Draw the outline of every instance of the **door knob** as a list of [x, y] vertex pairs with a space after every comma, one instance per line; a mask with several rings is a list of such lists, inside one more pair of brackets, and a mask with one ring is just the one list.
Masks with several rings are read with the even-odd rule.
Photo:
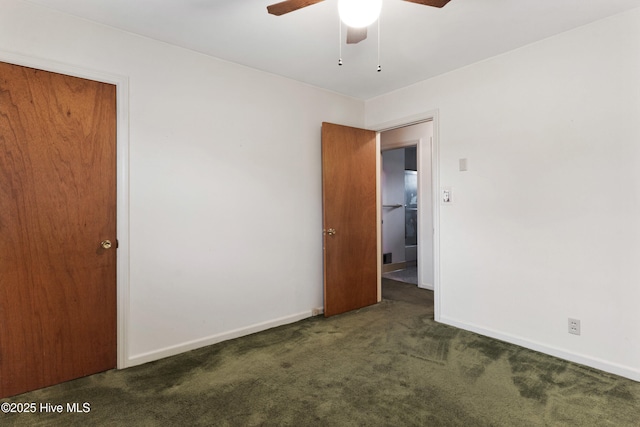
[[101, 247], [104, 249], [110, 249], [112, 245], [111, 241], [109, 240], [105, 240], [101, 242]]
[[331, 228], [327, 230], [327, 234], [330, 236], [334, 236], [336, 234], [336, 230], [332, 228]]

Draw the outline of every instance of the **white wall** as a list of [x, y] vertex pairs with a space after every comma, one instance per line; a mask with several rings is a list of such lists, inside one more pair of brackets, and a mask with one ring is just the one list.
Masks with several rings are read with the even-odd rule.
[[[382, 209], [382, 239], [383, 253], [392, 253], [392, 263], [400, 263], [405, 261], [405, 223], [404, 200], [404, 182], [405, 160], [404, 149], [387, 150], [382, 153], [382, 185], [381, 192], [383, 208]], [[399, 204], [403, 207], [388, 207]]]
[[0, 60], [11, 53], [129, 77], [130, 163], [130, 305], [128, 311], [127, 364], [131, 365], [311, 315], [312, 308], [322, 306], [322, 254], [320, 128], [322, 120], [363, 127], [364, 114], [363, 102], [288, 80], [14, 0], [0, 2]]
[[[369, 127], [439, 109], [440, 185], [453, 188], [453, 204], [440, 206], [440, 285], [437, 290], [442, 321], [640, 380], [640, 199], [640, 8], [533, 44], [512, 52], [367, 101], [366, 122]], [[568, 317], [582, 319], [582, 336], [567, 334]], [[469, 158], [469, 172], [458, 172], [459, 158]]]

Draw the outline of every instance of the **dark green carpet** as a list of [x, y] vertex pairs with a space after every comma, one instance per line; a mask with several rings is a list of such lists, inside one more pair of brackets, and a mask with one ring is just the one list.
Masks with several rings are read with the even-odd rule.
[[384, 280], [384, 301], [378, 305], [328, 319], [314, 318], [122, 371], [111, 371], [14, 397], [2, 401], [64, 404], [71, 402], [89, 402], [90, 413], [36, 414], [0, 414], [0, 425], [185, 426], [202, 425], [227, 426], [640, 426], [640, 387], [638, 383], [433, 322], [432, 293], [406, 284]]

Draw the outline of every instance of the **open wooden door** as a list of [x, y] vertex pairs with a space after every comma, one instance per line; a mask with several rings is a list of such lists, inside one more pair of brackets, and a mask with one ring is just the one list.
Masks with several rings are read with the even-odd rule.
[[326, 317], [378, 303], [378, 271], [379, 259], [378, 242], [377, 161], [379, 154], [377, 149], [376, 132], [327, 123], [322, 123], [323, 214], [324, 292], [324, 313]]
[[10, 396], [113, 368], [116, 363], [116, 87], [111, 85], [4, 63], [0, 64], [0, 397]]

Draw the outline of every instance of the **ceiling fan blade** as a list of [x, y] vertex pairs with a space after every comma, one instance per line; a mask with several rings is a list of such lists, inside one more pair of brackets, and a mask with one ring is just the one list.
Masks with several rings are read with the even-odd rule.
[[367, 27], [360, 28], [356, 28], [348, 27], [347, 32], [347, 44], [354, 44], [358, 43], [363, 40], [367, 38]]
[[278, 16], [312, 5], [320, 2], [324, 0], [285, 0], [285, 1], [267, 6], [268, 13]]
[[440, 8], [444, 7], [450, 0], [404, 0], [406, 1], [418, 4], [430, 6]]

